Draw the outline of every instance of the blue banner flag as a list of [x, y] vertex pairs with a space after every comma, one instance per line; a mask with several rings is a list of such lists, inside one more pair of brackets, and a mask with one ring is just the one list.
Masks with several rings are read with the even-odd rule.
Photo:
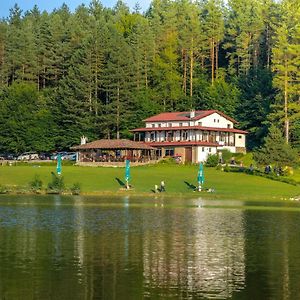
[[129, 181], [131, 177], [130, 176], [130, 160], [126, 160], [125, 171], [125, 179], [127, 183]]
[[60, 154], [58, 155], [57, 156], [57, 165], [56, 170], [58, 175], [61, 175], [62, 169], [62, 159]]
[[201, 162], [199, 166], [198, 174], [197, 176], [197, 180], [199, 184], [203, 184], [204, 182], [204, 172], [203, 163]]

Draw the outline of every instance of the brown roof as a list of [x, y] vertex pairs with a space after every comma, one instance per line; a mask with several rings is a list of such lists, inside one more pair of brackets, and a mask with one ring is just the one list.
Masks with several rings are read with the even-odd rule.
[[157, 115], [150, 117], [144, 120], [146, 122], [152, 122], [171, 121], [183, 121], [198, 120], [210, 115], [214, 113], [217, 113], [227, 119], [234, 123], [237, 123], [237, 121], [221, 112], [217, 110], [209, 110], [203, 111], [199, 110], [201, 111], [195, 111], [195, 116], [196, 117], [190, 118], [190, 112], [169, 112], [161, 113]]
[[106, 139], [100, 139], [102, 140], [97, 140], [92, 142], [81, 145], [71, 147], [71, 149], [77, 150], [84, 149], [126, 149], [143, 150], [147, 150], [154, 149], [143, 142], [138, 142], [125, 139], [114, 139], [110, 140]]
[[139, 128], [131, 130], [133, 132], [144, 132], [161, 131], [180, 130], [186, 130], [190, 129], [207, 131], [211, 131], [228, 132], [238, 133], [243, 134], [247, 134], [248, 132], [243, 130], [232, 128], [226, 128], [214, 127], [194, 126], [183, 126], [179, 127], [149, 127]]

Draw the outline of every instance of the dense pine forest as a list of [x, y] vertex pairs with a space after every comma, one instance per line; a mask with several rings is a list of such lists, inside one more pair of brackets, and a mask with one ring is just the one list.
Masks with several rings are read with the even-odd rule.
[[72, 13], [65, 4], [50, 13], [40, 11], [37, 6], [23, 13], [17, 5], [11, 9], [9, 17], [0, 21], [0, 152], [46, 151], [65, 149], [79, 143], [81, 134], [87, 136], [90, 141], [97, 138], [131, 138], [130, 129], [144, 125], [142, 120], [151, 115], [164, 111], [187, 111], [191, 109], [218, 109], [239, 121], [239, 127], [249, 131], [247, 148], [252, 149], [260, 146], [272, 123], [280, 129], [288, 143], [300, 149], [300, 0], [229, 0], [225, 3], [221, 0], [153, 0], [147, 12], [142, 12], [138, 4], [131, 10], [120, 0], [113, 9], [103, 7], [99, 1], [93, 0], [89, 6], [80, 6]]

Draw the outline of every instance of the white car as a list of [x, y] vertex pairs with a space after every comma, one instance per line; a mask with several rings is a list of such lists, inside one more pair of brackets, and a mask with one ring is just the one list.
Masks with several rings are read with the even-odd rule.
[[33, 152], [26, 152], [22, 154], [17, 157], [17, 160], [34, 160], [39, 159], [39, 155], [37, 153]]

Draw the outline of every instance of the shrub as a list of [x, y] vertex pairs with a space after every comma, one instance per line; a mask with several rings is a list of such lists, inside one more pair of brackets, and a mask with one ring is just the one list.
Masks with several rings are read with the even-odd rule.
[[61, 176], [56, 175], [55, 173], [51, 172], [52, 177], [52, 181], [48, 184], [48, 193], [60, 193], [64, 191], [65, 186], [64, 182], [64, 178]]
[[162, 159], [157, 163], [160, 164], [175, 164], [176, 162], [174, 158], [172, 157], [167, 157]]
[[7, 187], [6, 186], [0, 185], [0, 194], [7, 194], [9, 191]]
[[72, 187], [71, 186], [70, 190], [73, 196], [74, 195], [79, 195], [81, 191], [81, 187], [80, 183], [74, 183]]
[[42, 188], [43, 184], [42, 180], [40, 179], [38, 175], [35, 175], [34, 179], [29, 184], [31, 190], [35, 192], [40, 192]]
[[219, 161], [218, 155], [209, 155], [205, 164], [208, 167], [216, 167], [218, 165], [218, 161]]
[[229, 150], [225, 149], [220, 151], [222, 154], [222, 159], [224, 163], [229, 162], [231, 158], [233, 155]]

